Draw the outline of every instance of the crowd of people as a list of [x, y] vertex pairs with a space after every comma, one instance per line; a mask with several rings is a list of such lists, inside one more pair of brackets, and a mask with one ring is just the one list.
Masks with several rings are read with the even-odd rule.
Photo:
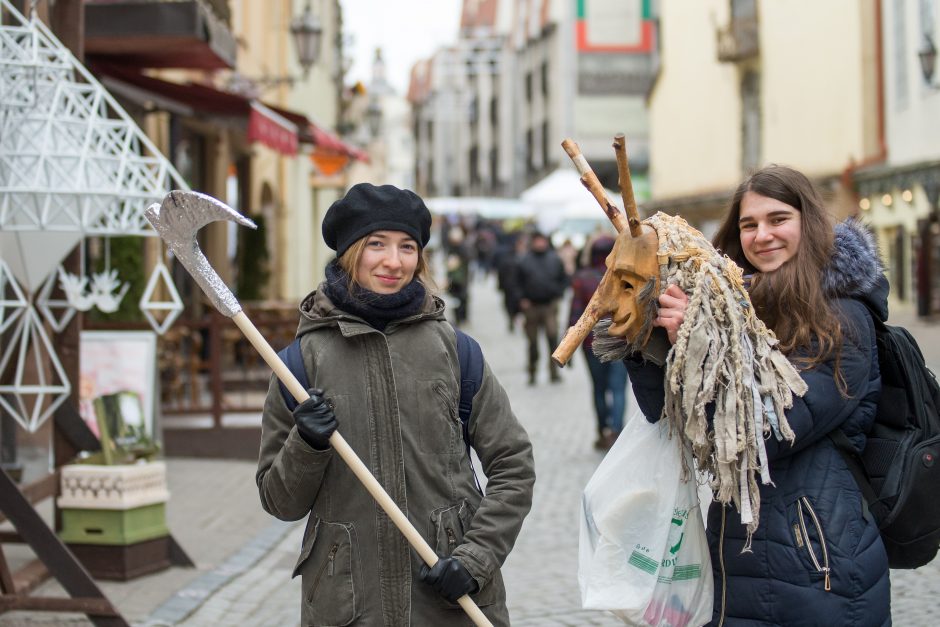
[[[556, 250], [549, 235], [530, 223], [508, 230], [497, 220], [462, 220], [454, 217], [442, 221], [440, 229], [446, 291], [454, 300], [454, 320], [459, 326], [467, 321], [471, 276], [495, 274], [497, 287], [501, 293], [508, 330], [513, 333], [520, 322], [527, 339], [525, 367], [529, 386], [537, 385], [542, 363], [551, 383], [560, 383], [561, 370], [551, 358], [564, 330], [580, 317], [604, 273], [606, 259], [613, 248], [613, 229], [601, 229], [589, 235], [580, 251], [567, 237]], [[622, 429], [626, 406], [627, 370], [621, 363], [602, 363], [593, 354], [590, 335], [585, 341], [581, 351], [589, 370], [592, 386], [591, 395], [597, 426], [596, 448], [603, 450], [611, 447]], [[570, 295], [570, 307], [562, 312], [566, 297]]]
[[[421, 197], [387, 185], [358, 184], [330, 208], [323, 222], [323, 239], [336, 253], [322, 284], [301, 302], [299, 336], [311, 397], [291, 410], [274, 378], [265, 403], [257, 481], [264, 509], [280, 519], [309, 521], [295, 573], [303, 575], [302, 624], [421, 625], [467, 624], [457, 600], [469, 594], [493, 625], [510, 624], [500, 570], [530, 509], [535, 478], [532, 445], [512, 410], [509, 396], [486, 363], [467, 423], [457, 418], [464, 372], [459, 358], [460, 331], [448, 321], [424, 254], [432, 241], [432, 218]], [[799, 171], [772, 165], [741, 182], [714, 243], [743, 270], [755, 312], [780, 341], [780, 349], [798, 368], [809, 391], [785, 412], [796, 442], [767, 440], [766, 449], [774, 483], [759, 485], [763, 514], [755, 534], [744, 536], [735, 504], [712, 503], [707, 528], [715, 586], [713, 625], [888, 625], [891, 621], [887, 557], [878, 530], [852, 477], [827, 434], [839, 428], [861, 449], [881, 389], [870, 309], [885, 318], [887, 287], [873, 248], [858, 225], [833, 226], [814, 187]], [[511, 331], [521, 317], [529, 346], [526, 363], [529, 385], [537, 385], [541, 338], [548, 356], [557, 345], [559, 308], [567, 289], [572, 289], [569, 322], [577, 319], [602, 277], [615, 240], [598, 234], [576, 255], [554, 249], [548, 236], [530, 227], [506, 234], [493, 222], [474, 226], [444, 221], [437, 244], [445, 261], [446, 289], [455, 302], [455, 325], [466, 322], [472, 273], [496, 273]], [[615, 363], [596, 361], [589, 338], [582, 348], [592, 377], [599, 449], [610, 446], [622, 424], [628, 374], [643, 413], [652, 423], [663, 414], [665, 370], [638, 351]], [[424, 565], [334, 452], [337, 428], [440, 557], [435, 564]], [[690, 301], [680, 288], [663, 285], [652, 322], [675, 343]], [[488, 481], [480, 491], [468, 460], [470, 448], [476, 451]], [[552, 361], [546, 360], [550, 382], [561, 378]]]

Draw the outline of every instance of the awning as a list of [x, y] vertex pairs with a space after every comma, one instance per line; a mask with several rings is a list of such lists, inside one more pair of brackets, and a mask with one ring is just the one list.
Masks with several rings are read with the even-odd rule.
[[298, 127], [285, 118], [259, 102], [252, 101], [247, 134], [248, 141], [259, 142], [283, 154], [296, 155], [298, 148]]
[[84, 0], [85, 20], [84, 47], [89, 58], [110, 58], [137, 67], [218, 69], [235, 67], [237, 44], [234, 36], [222, 17], [216, 15], [207, 3], [191, 0], [144, 2], [129, 0]]
[[288, 119], [298, 127], [300, 142], [312, 144], [315, 148], [311, 154], [312, 160], [322, 174], [330, 176], [338, 172], [347, 165], [350, 159], [367, 163], [371, 160], [366, 152], [350, 145], [301, 114], [268, 105], [272, 110]]
[[149, 102], [161, 108], [185, 115], [203, 113], [243, 119], [246, 124], [248, 141], [261, 143], [285, 155], [297, 155], [299, 136], [298, 125], [283, 115], [283, 110], [277, 110], [255, 100], [195, 83], [182, 84], [165, 81], [111, 66], [95, 64], [94, 71], [101, 76], [102, 83], [111, 91], [141, 104]]

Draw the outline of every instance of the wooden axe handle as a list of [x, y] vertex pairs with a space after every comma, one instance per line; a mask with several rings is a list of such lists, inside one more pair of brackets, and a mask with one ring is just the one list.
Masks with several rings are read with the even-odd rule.
[[566, 139], [562, 142], [562, 146], [573, 162], [581, 178], [581, 182], [594, 197], [614, 226], [618, 233], [629, 227], [627, 220], [617, 207], [609, 201], [602, 185], [582, 154], [576, 143], [570, 139]]

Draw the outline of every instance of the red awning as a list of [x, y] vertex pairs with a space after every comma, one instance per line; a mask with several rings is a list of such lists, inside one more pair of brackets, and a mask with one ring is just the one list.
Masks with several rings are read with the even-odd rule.
[[298, 146], [298, 128], [295, 124], [258, 102], [252, 102], [248, 126], [247, 137], [250, 142], [257, 141], [283, 154], [292, 155], [297, 154]]
[[283, 154], [296, 155], [299, 138], [298, 126], [282, 114], [282, 110], [276, 110], [252, 99], [196, 83], [179, 84], [158, 79], [112, 66], [95, 64], [92, 71], [103, 76], [102, 81], [107, 88], [139, 102], [151, 99], [164, 108], [184, 113], [205, 113], [223, 116], [243, 118], [246, 122], [248, 141], [261, 143]]
[[271, 109], [294, 123], [298, 128], [298, 134], [302, 143], [309, 143], [315, 145], [315, 153], [335, 155], [343, 155], [349, 158], [369, 163], [369, 157], [367, 153], [343, 141], [338, 137], [310, 120], [302, 114], [282, 109], [271, 105], [266, 105]]

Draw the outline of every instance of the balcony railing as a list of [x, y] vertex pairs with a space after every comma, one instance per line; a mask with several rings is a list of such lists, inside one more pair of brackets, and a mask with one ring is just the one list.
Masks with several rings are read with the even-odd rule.
[[759, 51], [758, 21], [756, 17], [739, 17], [732, 19], [728, 25], [718, 28], [716, 32], [718, 61], [723, 62], [738, 63], [758, 56]]

